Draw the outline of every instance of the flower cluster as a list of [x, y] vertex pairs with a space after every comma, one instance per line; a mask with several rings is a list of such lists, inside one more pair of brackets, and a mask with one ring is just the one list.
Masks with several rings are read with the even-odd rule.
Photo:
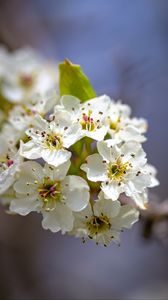
[[155, 168], [147, 163], [146, 154], [143, 149], [142, 144], [146, 139], [144, 135], [147, 129], [147, 122], [143, 119], [131, 118], [131, 108], [120, 101], [115, 102], [105, 95], [83, 101], [72, 95], [60, 95], [57, 86], [56, 66], [52, 65], [48, 66], [43, 59], [30, 49], [19, 50], [12, 54], [7, 53], [4, 49], [0, 49], [0, 59], [3, 63], [0, 72], [0, 90], [2, 102], [10, 104], [10, 108], [7, 113], [2, 108], [2, 113], [7, 115], [1, 126], [0, 139], [0, 195], [2, 203], [6, 204], [11, 212], [24, 215], [34, 212], [41, 213], [43, 229], [49, 229], [53, 232], [59, 231], [82, 238], [84, 242], [89, 238], [94, 240], [98, 244], [108, 245], [112, 241], [119, 243], [121, 230], [129, 228], [139, 219], [139, 209], [145, 209], [148, 201], [148, 188], [158, 185]]

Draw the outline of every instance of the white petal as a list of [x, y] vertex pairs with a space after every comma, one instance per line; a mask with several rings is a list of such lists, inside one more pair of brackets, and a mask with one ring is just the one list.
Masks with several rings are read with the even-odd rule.
[[37, 201], [34, 195], [31, 197], [27, 197], [15, 199], [12, 201], [11, 202], [10, 209], [11, 211], [19, 214], [24, 216], [25, 215], [26, 215], [33, 211], [37, 211], [39, 206], [39, 201]]
[[113, 225], [115, 229], [120, 228], [131, 228], [131, 227], [134, 223], [138, 221], [139, 217], [139, 212], [135, 209], [131, 207], [132, 206], [126, 204], [126, 205], [121, 206], [120, 212], [116, 218], [114, 219], [113, 220]]
[[4, 172], [0, 174], [0, 194], [3, 194], [13, 183], [15, 179], [14, 176], [10, 176], [7, 171], [9, 170], [7, 170], [5, 171]]
[[146, 209], [146, 205], [148, 201], [148, 196], [147, 192], [143, 192], [145, 193], [136, 193], [132, 194], [131, 198], [135, 201], [136, 205], [141, 209]]
[[103, 126], [99, 129], [94, 130], [96, 131], [89, 131], [85, 130], [85, 136], [87, 136], [97, 141], [102, 141], [107, 133], [108, 129], [108, 126]]
[[99, 216], [102, 213], [107, 216], [111, 218], [112, 218], [118, 215], [120, 208], [120, 202], [116, 200], [117, 201], [111, 201], [111, 199], [105, 199], [104, 196], [101, 196], [101, 198], [95, 202], [94, 209], [94, 211], [95, 215]]
[[105, 165], [102, 161], [102, 157], [98, 154], [97, 153], [92, 155], [91, 155], [87, 157], [87, 164], [83, 164], [81, 167], [81, 169], [87, 173], [87, 175], [88, 179], [95, 182], [98, 181], [103, 181], [107, 180], [106, 170], [106, 166]]
[[53, 232], [57, 232], [60, 230], [61, 230], [63, 234], [68, 231], [72, 230], [74, 218], [71, 210], [65, 205], [61, 203], [57, 203], [56, 207], [53, 211], [47, 212], [43, 212], [43, 218], [42, 225], [44, 229], [49, 229]]
[[112, 161], [116, 159], [120, 154], [120, 148], [117, 147], [116, 144], [118, 141], [116, 143], [115, 139], [108, 139], [110, 140], [102, 141], [98, 142], [97, 144], [97, 148], [99, 153], [103, 158], [104, 159], [107, 161]]
[[69, 160], [71, 156], [71, 152], [68, 151], [63, 149], [59, 150], [55, 150], [43, 149], [41, 152], [41, 156], [47, 163], [56, 167], [62, 164], [68, 160]]
[[55, 79], [51, 72], [53, 70], [48, 70], [47, 66], [46, 65], [44, 70], [44, 68], [40, 70], [40, 71], [37, 78], [36, 84], [35, 84], [33, 92], [36, 93], [44, 93], [49, 90], [53, 88], [54, 88], [55, 83]]
[[113, 103], [112, 106], [112, 107], [115, 111], [116, 109], [119, 114], [124, 116], [125, 117], [129, 117], [131, 113], [131, 109], [130, 106], [127, 105], [122, 103], [122, 100], [118, 100], [117, 103]]
[[82, 178], [78, 176], [71, 175], [66, 177], [63, 183], [64, 189], [65, 201], [69, 208], [73, 211], [79, 211], [84, 209], [87, 205], [89, 201], [90, 194], [89, 193], [89, 187], [86, 181]]
[[126, 125], [124, 129], [119, 131], [120, 140], [121, 139], [125, 141], [132, 141], [143, 142], [147, 139], [143, 136], [142, 136], [138, 129], [130, 125], [127, 126]]
[[68, 148], [75, 143], [80, 139], [84, 136], [83, 135], [81, 131], [81, 126], [79, 124], [75, 124], [71, 126], [64, 132], [63, 141], [63, 146], [66, 148]]
[[107, 111], [111, 103], [111, 99], [107, 95], [103, 95], [98, 97], [97, 97], [85, 102], [82, 106], [86, 109], [90, 108], [93, 112], [94, 114], [98, 112], [98, 113], [100, 112], [104, 114], [106, 114]]
[[128, 161], [132, 163], [134, 167], [139, 167], [137, 168], [143, 167], [147, 160], [146, 158], [146, 154], [143, 149], [141, 145], [137, 142], [130, 141], [126, 143], [121, 147], [121, 151], [123, 155], [124, 153], [123, 161], [127, 162]]
[[151, 182], [149, 187], [154, 187], [159, 185], [159, 182], [155, 176], [157, 175], [157, 169], [152, 165], [148, 164], [142, 169], [150, 175]]
[[102, 183], [102, 189], [104, 193], [106, 198], [111, 199], [114, 201], [118, 199], [119, 196], [122, 191], [122, 187], [117, 184], [119, 183], [113, 182], [109, 183]]
[[20, 143], [20, 155], [21, 155], [26, 158], [31, 159], [36, 159], [41, 157], [41, 147], [35, 144], [33, 140], [30, 141], [24, 144], [21, 140]]
[[150, 176], [151, 182], [149, 186], [150, 188], [158, 186], [160, 183], [155, 177], [151, 176], [151, 178]]
[[[68, 112], [63, 110], [63, 111], [57, 110], [59, 111], [56, 111], [54, 115], [51, 115], [51, 120], [53, 116], [54, 118], [54, 120], [59, 123], [60, 127], [64, 127], [62, 128], [72, 126], [73, 122], [72, 121], [71, 114]], [[56, 105], [56, 107], [58, 110], [59, 106], [58, 109]]]
[[144, 188], [149, 187], [151, 183], [151, 177], [147, 174], [143, 174], [142, 172], [138, 175], [140, 176], [135, 176], [134, 181], [133, 179], [134, 188], [135, 186], [135, 191], [139, 192], [143, 192], [144, 190]]
[[153, 176], [156, 176], [157, 174], [157, 170], [154, 166], [150, 164], [146, 164], [146, 166], [144, 168], [146, 171], [147, 172]]
[[23, 165], [20, 166], [21, 178], [23, 178], [23, 177], [28, 179], [32, 178], [33, 179], [31, 180], [36, 179], [40, 181], [42, 180], [43, 176], [44, 175], [42, 166], [38, 163], [34, 161], [27, 161], [21, 164]]
[[41, 115], [36, 115], [33, 121], [34, 128], [35, 126], [37, 129], [41, 129], [43, 131], [47, 129], [48, 125], [47, 121], [40, 116]]
[[63, 180], [65, 177], [71, 164], [70, 160], [67, 160], [66, 162], [62, 164], [55, 168], [56, 167], [46, 164], [45, 164], [44, 168], [44, 172], [46, 175], [46, 176], [50, 177], [51, 180]]
[[138, 118], [132, 118], [131, 121], [131, 125], [132, 123], [134, 127], [135, 126], [141, 133], [145, 133], [147, 131], [148, 125], [146, 120], [142, 118], [136, 119]]
[[[26, 194], [27, 193], [32, 194], [36, 191], [37, 187], [37, 185], [35, 184], [33, 179], [31, 178], [26, 179], [28, 180], [24, 179], [21, 179], [15, 182], [14, 187], [15, 192], [22, 194]], [[28, 183], [30, 184], [27, 184]]]
[[16, 86], [16, 87], [14, 86], [4, 85], [2, 90], [3, 94], [7, 100], [8, 98], [8, 100], [13, 103], [17, 103], [21, 102], [24, 98], [24, 94], [22, 89]]
[[72, 109], [77, 108], [79, 108], [80, 100], [77, 98], [73, 96], [69, 95], [66, 95], [62, 96], [60, 101], [62, 105], [63, 105], [66, 110], [72, 113]]

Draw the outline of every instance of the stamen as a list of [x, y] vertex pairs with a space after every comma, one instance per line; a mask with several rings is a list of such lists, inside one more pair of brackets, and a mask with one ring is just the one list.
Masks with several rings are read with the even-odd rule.
[[62, 200], [61, 187], [61, 183], [58, 181], [55, 182], [51, 181], [49, 177], [45, 177], [42, 185], [38, 190], [40, 196], [43, 203], [43, 207], [47, 212], [51, 211], [55, 209], [56, 205], [57, 202]]
[[88, 220], [86, 224], [89, 231], [89, 238], [92, 237], [93, 239], [93, 236], [99, 234], [97, 233], [102, 233], [110, 229], [111, 227], [111, 225], [108, 217], [103, 214], [104, 215], [100, 214], [102, 215], [98, 216], [93, 215], [90, 220]]

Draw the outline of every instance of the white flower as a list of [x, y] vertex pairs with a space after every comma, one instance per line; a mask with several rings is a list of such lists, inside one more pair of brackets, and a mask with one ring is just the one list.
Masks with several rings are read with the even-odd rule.
[[144, 170], [145, 172], [150, 174], [151, 178], [151, 182], [150, 187], [154, 187], [159, 185], [159, 182], [157, 178], [156, 179], [157, 174], [157, 170], [154, 166], [150, 164], [146, 164], [144, 168]]
[[8, 120], [9, 122], [16, 130], [21, 131], [25, 131], [28, 127], [32, 125], [35, 116], [39, 114], [43, 116], [47, 114], [54, 107], [58, 100], [58, 96], [54, 90], [52, 90], [40, 95], [40, 94], [36, 95], [28, 102], [23, 104], [15, 105], [13, 109], [10, 111]]
[[[148, 189], [145, 189], [144, 192], [140, 193], [138, 193], [134, 191], [131, 195], [131, 197], [135, 202], [140, 209], [145, 209], [147, 208], [148, 200]], [[143, 169], [143, 173], [144, 172], [148, 174], [149, 174], [150, 178], [150, 188], [153, 187], [155, 187], [159, 185], [159, 182], [156, 177], [157, 173], [157, 171], [155, 167], [151, 165], [148, 164], [147, 163]]]
[[85, 102], [86, 103], [80, 103], [80, 100], [72, 96], [63, 96], [60, 101], [61, 105], [55, 107], [55, 116], [58, 120], [60, 115], [62, 119], [62, 113], [60, 112], [64, 113], [65, 118], [70, 121], [74, 124], [78, 124], [81, 129], [79, 138], [86, 136], [99, 141], [104, 139], [109, 127], [105, 122], [105, 121], [109, 107], [111, 101], [109, 97], [105, 95], [102, 96], [98, 97]]
[[131, 120], [131, 124], [136, 128], [138, 129], [141, 134], [146, 133], [148, 128], [148, 124], [146, 120], [143, 118], [132, 118]]
[[77, 141], [78, 137], [79, 126], [75, 124], [68, 128], [66, 122], [59, 122], [51, 121], [53, 122], [48, 122], [40, 116], [36, 116], [34, 119], [34, 127], [27, 130], [26, 133], [31, 139], [31, 140], [24, 144], [21, 141], [20, 146], [20, 154], [26, 158], [31, 159], [43, 158], [47, 163], [52, 165], [57, 166], [63, 163], [68, 160], [71, 156], [71, 152], [67, 151], [66, 148], [68, 148]]
[[13, 147], [8, 148], [10, 147], [9, 146], [6, 142], [1, 140], [2, 144], [1, 143], [0, 154], [0, 194], [2, 194], [12, 185], [16, 178], [16, 174], [18, 173], [22, 159], [17, 151], [18, 150]]
[[120, 146], [114, 145], [114, 140], [105, 140], [107, 141], [98, 142], [97, 147], [100, 154], [95, 154], [88, 156], [87, 160], [87, 164], [82, 164], [81, 169], [88, 173], [87, 174], [88, 179], [92, 181], [98, 181], [102, 182], [101, 187], [107, 198], [109, 198], [113, 200], [117, 200], [120, 194], [124, 192], [129, 197], [138, 193], [143, 193], [147, 187], [153, 187], [153, 177], [150, 173], [146, 166], [146, 155], [142, 148], [140, 144], [136, 142], [131, 142], [125, 143]]
[[3, 78], [2, 89], [2, 93], [6, 99], [12, 102], [17, 103], [21, 102], [26, 101], [30, 98], [37, 93], [42, 93], [54, 88], [57, 81], [56, 75], [56, 65], [51, 66], [46, 63], [40, 55], [33, 50], [28, 48], [26, 48], [17, 51], [11, 54], [9, 60], [9, 66], [6, 71]]
[[106, 247], [112, 240], [118, 244], [120, 240], [120, 232], [125, 228], [130, 228], [138, 219], [139, 214], [137, 210], [133, 208], [129, 205], [123, 205], [122, 207], [119, 201], [114, 201], [114, 202], [109, 199], [105, 199], [102, 192], [100, 192], [99, 199], [94, 202], [91, 208], [90, 202], [88, 205], [83, 211], [74, 214], [75, 218], [74, 224], [74, 228], [70, 234], [83, 238], [83, 242], [88, 238], [92, 239], [98, 244], [102, 244]]
[[73, 226], [73, 216], [72, 211], [79, 211], [83, 209], [87, 206], [89, 199], [89, 188], [85, 180], [78, 176], [66, 176], [68, 170], [70, 166], [70, 160], [56, 168], [46, 163], [43, 169], [42, 166], [36, 162], [26, 162], [22, 164], [20, 179], [13, 185], [16, 193], [16, 199], [12, 200], [10, 207], [10, 211], [25, 215], [33, 211], [41, 212], [43, 216], [42, 225], [44, 229], [49, 229], [53, 232], [56, 232], [60, 230], [64, 233], [71, 230]]
[[50, 111], [54, 109], [54, 107], [57, 103], [59, 101], [60, 97], [57, 90], [54, 88], [40, 93], [36, 93], [31, 99], [29, 102], [30, 103], [30, 107], [36, 112], [37, 112], [40, 114], [45, 115], [50, 112]]
[[4, 139], [9, 146], [9, 147], [14, 146], [16, 146], [20, 140], [20, 139], [24, 139], [25, 137], [26, 136], [24, 131], [16, 129], [12, 124], [8, 123], [4, 123], [2, 127], [2, 129], [0, 135], [0, 145], [4, 142]]
[[134, 201], [137, 206], [141, 209], [143, 209], [143, 210], [147, 208], [148, 204], [148, 189], [145, 189], [145, 191], [141, 193], [135, 193], [137, 192], [132, 193], [131, 197]]
[[131, 111], [129, 107], [129, 106], [122, 104], [119, 102], [116, 103], [112, 102], [108, 113], [107, 121], [106, 121], [109, 126], [109, 131], [108, 131], [111, 137], [112, 138], [119, 142], [124, 141], [131, 141], [144, 142], [146, 139], [142, 134], [146, 132], [147, 126], [147, 122], [143, 119], [139, 119], [135, 118], [131, 119], [130, 116]]
[[23, 104], [24, 105], [15, 105], [13, 109], [9, 112], [9, 116], [8, 120], [11, 125], [18, 131], [20, 132], [21, 130], [20, 136], [24, 136], [25, 132], [24, 131], [30, 126], [34, 119], [34, 117], [36, 114], [36, 112], [27, 106]]

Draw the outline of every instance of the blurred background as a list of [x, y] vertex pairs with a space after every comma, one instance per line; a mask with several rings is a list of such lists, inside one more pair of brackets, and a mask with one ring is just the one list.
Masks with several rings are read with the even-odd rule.
[[[47, 0], [0, 0], [0, 41], [12, 50], [27, 45], [34, 47], [48, 57], [58, 61], [68, 58], [74, 62], [80, 64], [90, 79], [98, 95], [104, 93], [108, 94], [115, 99], [121, 99], [132, 107], [134, 116], [147, 118], [149, 122], [148, 140], [145, 146], [150, 162], [158, 168], [158, 177], [161, 183], [151, 196], [151, 201], [168, 199], [168, 141], [167, 137], [168, 121], [168, 0], [162, 0]], [[83, 245], [80, 240], [42, 230], [40, 222], [40, 216], [32, 214], [26, 217], [11, 216], [7, 215], [1, 206], [0, 217], [1, 221], [0, 232], [0, 299], [92, 299], [132, 299], [139, 300], [168, 299], [168, 244], [157, 238], [144, 239], [142, 235], [144, 221], [136, 225], [133, 229], [122, 234], [122, 243], [120, 248], [112, 244], [109, 248], [98, 247], [91, 243]], [[164, 237], [168, 236], [168, 225], [164, 223], [161, 233]]]

